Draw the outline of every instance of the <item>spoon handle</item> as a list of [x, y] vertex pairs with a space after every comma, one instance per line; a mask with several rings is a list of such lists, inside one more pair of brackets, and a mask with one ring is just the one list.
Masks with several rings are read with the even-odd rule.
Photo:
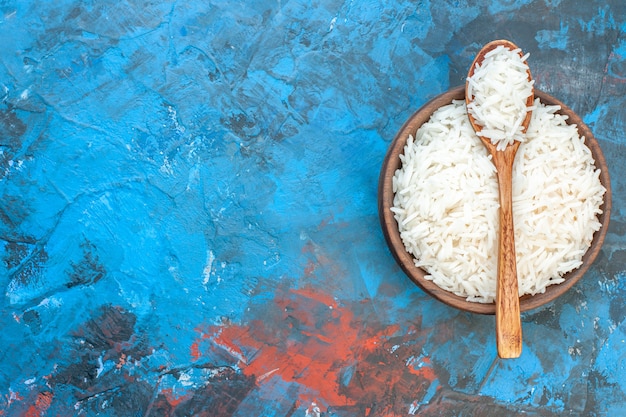
[[500, 209], [500, 224], [499, 228], [500, 236], [498, 262], [498, 272], [496, 290], [496, 336], [498, 355], [502, 358], [516, 358], [521, 355], [522, 345], [522, 335], [519, 300], [514, 233], [512, 198], [512, 180], [513, 162], [515, 155], [516, 147], [508, 146], [494, 161], [498, 174]]

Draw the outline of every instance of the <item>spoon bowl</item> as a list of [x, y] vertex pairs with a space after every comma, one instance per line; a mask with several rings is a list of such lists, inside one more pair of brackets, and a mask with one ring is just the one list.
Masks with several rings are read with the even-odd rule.
[[[477, 54], [472, 63], [468, 72], [468, 78], [474, 75], [477, 65], [481, 64], [484, 60], [486, 55], [490, 52], [501, 46], [505, 48], [513, 51], [520, 48], [510, 41], [506, 40], [494, 40], [494, 41], [487, 43]], [[468, 112], [468, 117], [474, 129], [478, 134], [483, 128], [476, 120], [472, 114]], [[524, 133], [528, 127], [532, 116], [531, 112], [527, 112], [526, 116], [521, 124]], [[526, 106], [531, 107], [534, 102], [534, 88], [532, 94], [526, 99]], [[474, 97], [467, 94], [468, 86], [468, 82], [466, 82], [465, 87], [466, 91], [465, 98], [466, 103], [470, 104]], [[491, 154], [491, 148], [495, 147], [490, 141], [486, 141], [484, 136], [480, 136]], [[533, 79], [529, 67], [527, 73], [529, 81]], [[521, 51], [519, 56], [522, 56]]]

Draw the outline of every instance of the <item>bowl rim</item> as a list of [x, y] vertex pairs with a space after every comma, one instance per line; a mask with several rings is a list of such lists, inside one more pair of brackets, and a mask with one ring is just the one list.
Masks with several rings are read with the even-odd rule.
[[[472, 302], [443, 289], [430, 280], [425, 279], [426, 271], [414, 265], [414, 257], [406, 251], [399, 234], [397, 223], [391, 211], [393, 203], [392, 177], [401, 164], [399, 156], [403, 151], [409, 134], [414, 134], [419, 126], [428, 120], [435, 110], [456, 100], [464, 100], [466, 86], [462, 85], [450, 89], [427, 102], [410, 116], [397, 133], [387, 150], [381, 169], [378, 186], [378, 208], [380, 224], [389, 249], [398, 264], [406, 275], [426, 293], [446, 304], [464, 311], [482, 314], [495, 314], [495, 304]], [[520, 311], [525, 312], [549, 303], [569, 290], [588, 270], [599, 254], [609, 226], [612, 203], [612, 196], [609, 172], [604, 155], [597, 140], [589, 128], [573, 110], [554, 97], [535, 88], [535, 95], [543, 104], [558, 105], [562, 108], [557, 113], [568, 115], [567, 124], [576, 125], [579, 135], [585, 136], [585, 143], [591, 152], [597, 169], [600, 169], [600, 181], [606, 189], [603, 203], [600, 207], [603, 213], [598, 216], [601, 226], [594, 234], [591, 245], [582, 258], [583, 263], [580, 267], [564, 275], [565, 282], [548, 286], [544, 293], [520, 297]]]

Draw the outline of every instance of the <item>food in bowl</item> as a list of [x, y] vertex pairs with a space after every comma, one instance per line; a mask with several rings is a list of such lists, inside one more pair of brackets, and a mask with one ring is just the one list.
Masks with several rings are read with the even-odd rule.
[[[485, 148], [469, 123], [466, 104], [459, 99], [434, 111], [429, 120], [420, 126], [414, 137], [409, 137], [400, 156], [401, 164], [393, 176], [393, 212], [404, 247], [414, 258], [415, 265], [428, 273], [424, 276], [441, 288], [473, 302], [492, 303], [495, 297], [497, 264], [498, 220], [498, 188], [495, 169]], [[590, 150], [574, 125], [567, 124], [567, 117], [558, 113], [559, 106], [546, 105], [536, 98], [532, 118], [526, 134], [526, 141], [519, 146], [513, 173], [513, 204], [519, 289], [520, 295], [543, 293], [548, 286], [561, 283], [565, 274], [579, 267], [601, 223], [598, 219], [606, 190], [600, 179], [600, 171], [596, 166]]]

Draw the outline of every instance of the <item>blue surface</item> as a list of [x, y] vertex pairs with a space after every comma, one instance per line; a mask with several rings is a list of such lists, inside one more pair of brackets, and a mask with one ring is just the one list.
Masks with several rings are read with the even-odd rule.
[[[564, 415], [613, 416], [626, 414], [626, 232], [625, 207], [626, 3], [616, 1], [532, 0], [477, 2], [472, 7], [456, 1], [330, 1], [84, 2], [65, 0], [56, 2], [10, 1], [0, 4], [0, 260], [0, 415], [205, 416], [249, 416]], [[557, 302], [523, 315], [524, 347], [521, 359], [497, 360], [493, 318], [460, 312], [429, 298], [403, 275], [387, 250], [378, 222], [376, 197], [379, 169], [391, 139], [407, 117], [434, 96], [460, 83], [480, 46], [498, 38], [510, 39], [532, 54], [529, 62], [538, 87], [565, 102], [582, 116], [600, 142], [611, 171], [614, 207], [609, 232], [600, 257], [582, 280]]]

